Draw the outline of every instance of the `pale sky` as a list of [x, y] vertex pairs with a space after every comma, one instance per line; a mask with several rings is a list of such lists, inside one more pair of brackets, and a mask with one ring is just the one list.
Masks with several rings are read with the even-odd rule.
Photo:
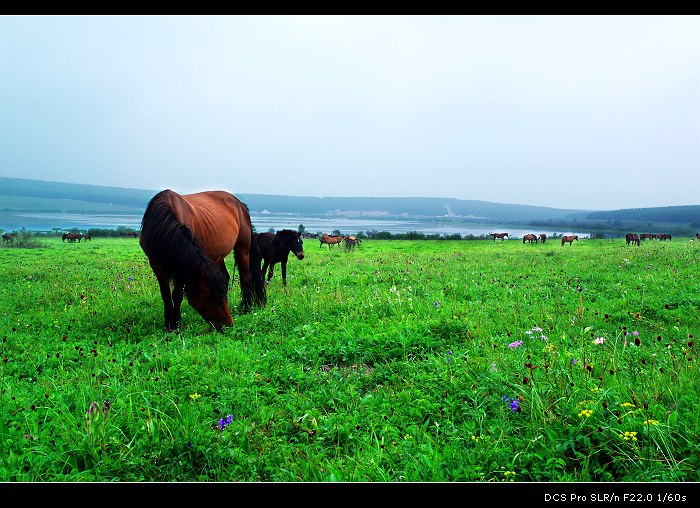
[[156, 190], [168, 188], [184, 193], [223, 188], [235, 194], [270, 194], [304, 196], [444, 197], [563, 208], [600, 210], [700, 204], [700, 16], [416, 15], [46, 16], [0, 16], [0, 176]]

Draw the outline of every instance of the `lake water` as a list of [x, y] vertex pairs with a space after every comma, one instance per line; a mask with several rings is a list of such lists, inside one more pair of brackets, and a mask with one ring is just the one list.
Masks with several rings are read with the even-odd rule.
[[[528, 233], [544, 233], [549, 236], [567, 234], [575, 234], [582, 238], [590, 236], [586, 233], [563, 230], [543, 230], [539, 228], [516, 229], [505, 226], [490, 227], [466, 219], [459, 221], [404, 220], [352, 218], [340, 218], [306, 217], [291, 215], [253, 213], [250, 219], [258, 232], [265, 232], [271, 229], [275, 230], [288, 229], [298, 230], [301, 223], [308, 233], [330, 233], [337, 229], [343, 234], [349, 235], [371, 231], [398, 233], [417, 232], [425, 234], [451, 235], [455, 234], [480, 236], [499, 231], [507, 231], [512, 238], [519, 238]], [[50, 231], [55, 228], [66, 230], [73, 228], [84, 230], [91, 228], [114, 229], [120, 226], [139, 230], [142, 215], [78, 214], [23, 213], [13, 214], [6, 213], [0, 214], [0, 227], [7, 231], [18, 229], [23, 227], [35, 231]]]

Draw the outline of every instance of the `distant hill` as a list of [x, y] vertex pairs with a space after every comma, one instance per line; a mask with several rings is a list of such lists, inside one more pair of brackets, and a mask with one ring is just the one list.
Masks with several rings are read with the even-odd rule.
[[[428, 218], [443, 217], [447, 220], [466, 218], [476, 221], [544, 226], [571, 224], [578, 228], [587, 227], [597, 231], [612, 231], [650, 229], [655, 225], [676, 231], [690, 232], [700, 229], [700, 205], [678, 206], [600, 211], [565, 209], [449, 198], [333, 197], [293, 196], [256, 194], [236, 194], [253, 213], [296, 214], [304, 216], [398, 218]], [[61, 213], [142, 214], [149, 200], [160, 190], [152, 190], [65, 183], [38, 180], [0, 177], [0, 214], [35, 212], [48, 213]]]
[[[559, 209], [526, 205], [504, 204], [483, 201], [446, 198], [419, 198], [413, 197], [401, 198], [379, 197], [323, 197], [252, 194], [236, 194], [240, 199], [246, 203], [252, 212], [289, 213], [304, 215], [358, 215], [396, 217], [432, 217], [441, 216], [478, 218], [488, 220], [543, 220], [567, 218], [570, 214], [585, 212], [581, 210]], [[159, 191], [153, 190], [136, 189], [0, 177], [0, 211], [14, 212], [77, 213], [142, 213], [151, 197]]]

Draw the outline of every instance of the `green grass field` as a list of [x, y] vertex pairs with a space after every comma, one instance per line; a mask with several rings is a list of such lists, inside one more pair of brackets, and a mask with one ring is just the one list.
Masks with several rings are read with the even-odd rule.
[[366, 240], [354, 251], [320, 246], [317, 240], [305, 240], [305, 260], [289, 259], [287, 288], [282, 286], [279, 266], [268, 289], [268, 306], [244, 315], [239, 314], [238, 274], [227, 260], [233, 279], [229, 297], [235, 325], [218, 334], [185, 302], [180, 333], [163, 332], [163, 308], [155, 279], [136, 239], [104, 238], [78, 244], [61, 243], [60, 238], [39, 240], [39, 248], [0, 247], [0, 481], [25, 481], [454, 482], [700, 482], [700, 390], [696, 339], [700, 330], [700, 243], [674, 237], [672, 242], [646, 241], [640, 246], [626, 246], [623, 239], [530, 245], [519, 242]]

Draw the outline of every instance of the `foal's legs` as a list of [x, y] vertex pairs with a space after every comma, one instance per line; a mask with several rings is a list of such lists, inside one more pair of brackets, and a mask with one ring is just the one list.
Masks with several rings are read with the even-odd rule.
[[269, 260], [265, 259], [263, 265], [261, 272], [261, 276], [264, 280], [266, 273], [270, 272], [269, 273], [269, 277], [267, 279], [268, 284], [270, 282], [269, 281], [272, 277], [272, 273], [273, 271], [272, 266]]
[[283, 286], [286, 286], [286, 271], [287, 259], [283, 259], [280, 264], [281, 264], [281, 270], [283, 282]]

